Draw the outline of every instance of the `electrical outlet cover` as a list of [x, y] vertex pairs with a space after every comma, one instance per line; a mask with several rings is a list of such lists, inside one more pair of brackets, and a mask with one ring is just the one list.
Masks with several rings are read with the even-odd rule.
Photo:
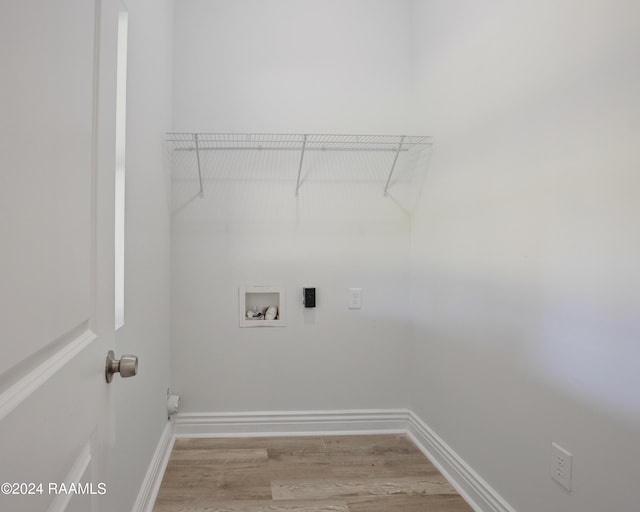
[[362, 305], [362, 288], [350, 288], [348, 294], [348, 309], [361, 309]]
[[556, 443], [552, 443], [551, 477], [568, 491], [571, 491], [572, 463], [572, 454], [567, 451]]

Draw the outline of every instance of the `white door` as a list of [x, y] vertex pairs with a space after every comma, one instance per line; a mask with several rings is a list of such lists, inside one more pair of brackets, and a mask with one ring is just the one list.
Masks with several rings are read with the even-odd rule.
[[116, 492], [105, 479], [109, 452], [114, 449], [109, 416], [110, 388], [129, 383], [116, 375], [110, 385], [104, 378], [105, 357], [114, 343], [114, 203], [116, 52], [119, 2], [112, 0], [3, 0], [0, 4], [0, 337], [0, 485], [0, 511], [104, 511], [104, 494]]

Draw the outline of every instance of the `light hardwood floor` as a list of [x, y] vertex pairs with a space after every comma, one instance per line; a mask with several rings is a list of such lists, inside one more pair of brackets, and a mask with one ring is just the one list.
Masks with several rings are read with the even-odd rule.
[[438, 471], [405, 435], [368, 435], [364, 436], [327, 436], [217, 439], [209, 438], [180, 439], [176, 440], [155, 504], [154, 512], [459, 512], [473, 512], [470, 508]]

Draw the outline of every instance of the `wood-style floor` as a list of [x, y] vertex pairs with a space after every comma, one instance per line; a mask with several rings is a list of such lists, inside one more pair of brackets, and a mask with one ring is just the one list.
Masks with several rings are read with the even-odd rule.
[[154, 512], [461, 512], [473, 512], [470, 508], [438, 471], [405, 435], [369, 435], [365, 436], [327, 436], [225, 439], [200, 438], [176, 440], [155, 504]]

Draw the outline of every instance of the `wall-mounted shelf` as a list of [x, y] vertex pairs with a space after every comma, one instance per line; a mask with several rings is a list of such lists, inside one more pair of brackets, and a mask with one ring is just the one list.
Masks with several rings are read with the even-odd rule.
[[[217, 133], [168, 133], [166, 140], [172, 150], [177, 153], [187, 152], [196, 155], [190, 160], [193, 164], [193, 173], [197, 178], [200, 197], [204, 196], [205, 165], [221, 166], [220, 160], [214, 161], [210, 154], [225, 154], [225, 165], [232, 166], [233, 155], [240, 155], [255, 152], [293, 152], [296, 156], [295, 160], [288, 157], [287, 164], [291, 171], [292, 180], [295, 184], [295, 195], [298, 196], [303, 180], [305, 166], [311, 154], [326, 153], [352, 153], [376, 155], [375, 161], [371, 158], [367, 162], [384, 170], [384, 177], [381, 181], [381, 192], [386, 197], [393, 182], [394, 175], [400, 166], [418, 165], [425, 160], [420, 158], [421, 153], [432, 146], [432, 138], [427, 136], [383, 135], [341, 135], [319, 134], [265, 134], [255, 133], [239, 134]], [[321, 167], [316, 160], [314, 168]]]

